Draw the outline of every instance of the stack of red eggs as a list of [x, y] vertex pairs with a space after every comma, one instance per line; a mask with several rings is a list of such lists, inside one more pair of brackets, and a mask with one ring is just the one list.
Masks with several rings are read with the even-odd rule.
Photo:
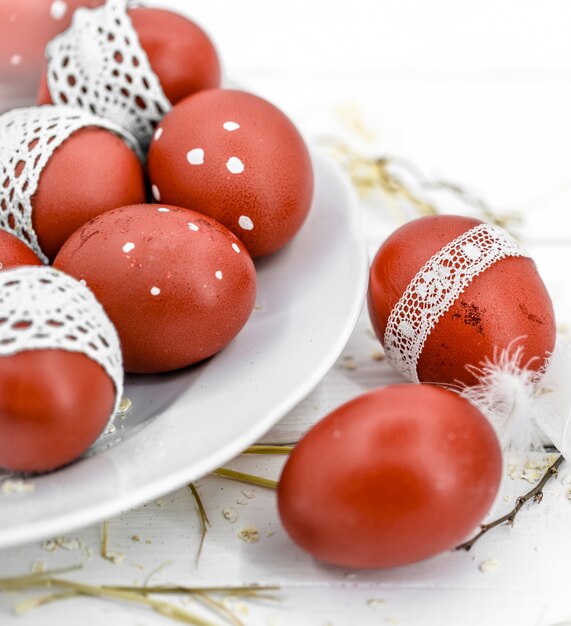
[[[208, 36], [188, 18], [169, 11], [142, 7], [132, 8], [127, 0], [110, 0], [79, 8], [71, 18], [75, 4], [64, 3], [70, 28], [50, 41], [45, 50], [46, 63], [38, 88], [38, 106], [11, 110], [0, 117], [0, 258], [3, 286], [0, 310], [0, 467], [20, 471], [46, 471], [63, 465], [84, 452], [100, 434], [112, 414], [121, 390], [121, 376], [111, 376], [102, 359], [94, 359], [93, 332], [116, 350], [114, 361], [132, 373], [160, 373], [189, 366], [216, 354], [238, 334], [254, 309], [257, 274], [252, 259], [275, 252], [294, 238], [308, 214], [314, 190], [310, 155], [297, 129], [277, 107], [251, 93], [220, 88], [221, 70], [218, 55]], [[38, 56], [33, 44], [15, 36], [1, 42], [2, 55], [19, 59], [22, 70]], [[0, 19], [19, 20], [29, 30], [34, 18], [28, 2], [1, 9]], [[56, 307], [46, 287], [63, 280], [68, 281]], [[78, 310], [66, 310], [77, 297], [85, 300]], [[109, 327], [117, 329], [118, 341], [108, 339]], [[43, 2], [41, 11], [58, 3]]]

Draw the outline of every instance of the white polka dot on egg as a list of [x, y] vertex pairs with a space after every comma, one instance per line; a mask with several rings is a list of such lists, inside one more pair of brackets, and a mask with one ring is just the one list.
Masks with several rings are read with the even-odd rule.
[[67, 3], [63, 0], [54, 0], [51, 5], [50, 10], [50, 16], [55, 20], [61, 20], [66, 15], [68, 8]]
[[254, 224], [250, 217], [249, 217], [245, 215], [241, 215], [239, 218], [238, 222], [240, 227], [245, 230], [251, 230], [254, 228]]
[[153, 286], [150, 290], [151, 295], [156, 296], [158, 296], [161, 292], [160, 288]]
[[199, 227], [195, 224], [191, 222], [189, 222], [188, 225], [190, 230], [195, 232], [199, 230]]
[[18, 66], [22, 63], [23, 57], [19, 54], [15, 54], [11, 56], [10, 61], [10, 65], [14, 66]]
[[190, 150], [187, 154], [187, 159], [190, 165], [202, 165], [204, 162], [204, 150], [201, 148], [195, 148]]
[[243, 172], [245, 168], [244, 163], [237, 157], [233, 156], [229, 158], [226, 164], [227, 169], [233, 174], [239, 174]]
[[160, 139], [163, 133], [163, 129], [164, 128], [160, 127], [158, 128], [157, 128], [154, 135], [154, 139], [157, 141]]
[[232, 121], [228, 121], [223, 124], [223, 128], [228, 131], [231, 132], [236, 130], [240, 128], [240, 125], [237, 123]]
[[164, 212], [162, 213], [170, 212], [170, 209], [169, 209], [165, 207], [160, 207], [159, 209], [158, 207], [158, 212]]
[[151, 192], [152, 190], [152, 194], [155, 200], [159, 201], [161, 196], [159, 188], [155, 185], [152, 185]]
[[122, 249], [124, 253], [128, 253], [132, 251], [135, 247], [135, 244], [132, 242], [126, 242]]
[[232, 243], [232, 247], [235, 252], [240, 253], [240, 249], [239, 247], [236, 243]]
[[215, 272], [215, 276], [218, 280], [222, 280], [223, 274], [221, 273], [223, 272], [219, 270]]

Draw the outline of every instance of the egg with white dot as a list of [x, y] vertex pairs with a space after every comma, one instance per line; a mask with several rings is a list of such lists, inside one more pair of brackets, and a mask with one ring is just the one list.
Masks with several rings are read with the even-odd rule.
[[[251, 257], [232, 233], [214, 219], [194, 211], [170, 205], [158, 207], [169, 212], [158, 212], [156, 204], [127, 206], [107, 212], [86, 224], [69, 238], [54, 261], [54, 266], [75, 277], [87, 281], [117, 329], [123, 350], [125, 370], [132, 373], [154, 373], [174, 370], [191, 365], [215, 354], [231, 341], [246, 323], [255, 305], [256, 289], [256, 273]], [[136, 262], [126, 253], [136, 249]]]
[[287, 244], [300, 229], [310, 209], [313, 193], [313, 171], [309, 153], [301, 136], [290, 120], [277, 108], [262, 98], [242, 91], [223, 89], [204, 90], [175, 105], [160, 123], [165, 132], [160, 141], [152, 141], [148, 155], [148, 171], [151, 183], [160, 187], [165, 202], [199, 211], [219, 221], [236, 234], [251, 255], [260, 256], [272, 253]]

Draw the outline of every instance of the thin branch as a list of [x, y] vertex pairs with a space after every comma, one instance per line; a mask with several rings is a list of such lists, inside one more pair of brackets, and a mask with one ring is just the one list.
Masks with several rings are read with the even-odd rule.
[[294, 449], [294, 445], [253, 445], [244, 450], [241, 454], [282, 454], [287, 455]]
[[514, 508], [509, 512], [503, 516], [487, 524], [482, 525], [479, 533], [470, 540], [456, 547], [455, 550], [464, 550], [469, 551], [476, 542], [485, 534], [494, 528], [502, 524], [507, 523], [513, 525], [515, 518], [525, 503], [533, 499], [535, 502], [540, 503], [543, 497], [543, 489], [549, 480], [553, 477], [557, 475], [559, 467], [565, 459], [561, 454], [548, 469], [537, 485], [531, 490], [524, 495], [517, 498]]
[[201, 498], [194, 484], [189, 482], [188, 486], [194, 499], [198, 511], [201, 524], [201, 537], [195, 560], [195, 564], [197, 567], [202, 550], [210, 522], [207, 515]]

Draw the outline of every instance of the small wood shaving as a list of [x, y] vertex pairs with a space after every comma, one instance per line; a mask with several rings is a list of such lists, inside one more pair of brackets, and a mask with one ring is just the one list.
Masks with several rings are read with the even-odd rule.
[[140, 536], [137, 534], [131, 536], [131, 540], [134, 542], [140, 542], [141, 540]]
[[126, 397], [122, 397], [118, 409], [117, 413], [121, 419], [125, 419], [127, 417], [127, 413], [131, 410], [132, 406], [132, 401]]
[[367, 600], [367, 605], [373, 607], [375, 607], [380, 605], [384, 605], [386, 601], [385, 600], [384, 598], [372, 598]]
[[238, 531], [237, 536], [242, 540], [247, 543], [255, 543], [259, 542], [260, 538], [259, 531], [255, 527], [251, 526], [246, 526]]
[[376, 361], [381, 361], [385, 360], [385, 354], [380, 351], [376, 350], [371, 353], [371, 358]]
[[46, 568], [46, 562], [40, 559], [36, 559], [38, 560], [35, 560], [32, 566], [31, 571], [33, 574], [39, 574], [45, 572]]
[[105, 558], [109, 561], [115, 565], [120, 565], [124, 563], [125, 559], [125, 554], [120, 552], [111, 552], [107, 554]]
[[254, 312], [261, 312], [265, 311], [266, 305], [265, 301], [260, 302], [262, 303], [256, 303], [254, 308]]
[[236, 499], [236, 504], [240, 505], [241, 506], [245, 506], [249, 503], [245, 500], [240, 499]]
[[241, 490], [242, 496], [243, 494], [246, 498], [251, 499], [255, 498], [256, 493], [255, 492], [254, 490]]
[[1, 486], [0, 489], [1, 492], [6, 495], [13, 495], [29, 493], [35, 490], [35, 484], [21, 480], [9, 480], [4, 481]]
[[390, 624], [398, 624], [399, 622], [399, 620], [394, 617], [387, 617], [385, 621]]
[[571, 500], [571, 488], [568, 488], [566, 492], [566, 495], [567, 499]]
[[41, 545], [42, 549], [46, 551], [51, 552], [55, 551], [57, 547], [55, 540], [46, 540]]
[[160, 498], [154, 501], [155, 505], [159, 507], [159, 508], [163, 506], [164, 504], [164, 499], [162, 498]]
[[352, 356], [347, 356], [342, 358], [341, 362], [339, 364], [340, 367], [347, 370], [352, 371], [357, 369], [357, 364]]
[[84, 547], [80, 540], [76, 538], [64, 537], [60, 537], [44, 541], [41, 546], [43, 550], [50, 552], [54, 552], [56, 549], [60, 548], [68, 551], [72, 551], [81, 549]]
[[115, 427], [114, 423], [110, 423], [105, 429], [103, 434], [106, 435], [112, 434], [116, 432], [117, 430], [116, 425]]
[[221, 512], [223, 517], [232, 524], [236, 522], [237, 521], [239, 516], [237, 510], [233, 508], [224, 508]]
[[481, 562], [478, 567], [482, 573], [492, 573], [498, 570], [500, 565], [499, 561], [495, 559], [491, 558]]

